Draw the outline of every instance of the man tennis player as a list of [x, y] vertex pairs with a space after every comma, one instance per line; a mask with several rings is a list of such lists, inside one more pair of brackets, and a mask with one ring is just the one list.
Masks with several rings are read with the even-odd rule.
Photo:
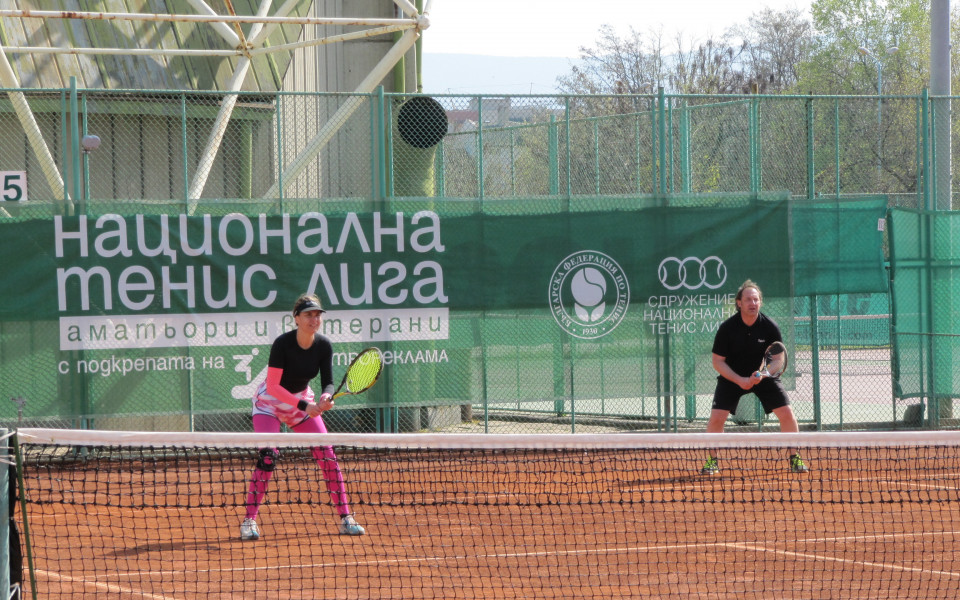
[[[762, 305], [762, 293], [757, 284], [748, 279], [740, 287], [735, 297], [738, 312], [719, 325], [712, 349], [712, 364], [718, 374], [711, 414], [706, 429], [706, 433], [721, 433], [731, 412], [735, 411], [742, 396], [752, 392], [760, 401], [766, 414], [774, 413], [778, 418], [782, 432], [799, 432], [799, 427], [788, 397], [779, 377], [761, 377], [756, 371], [762, 362], [766, 348], [773, 342], [782, 342], [781, 331], [775, 322], [759, 311]], [[718, 459], [714, 451], [709, 456], [701, 471], [705, 476], [719, 473]], [[789, 458], [790, 469], [797, 473], [804, 473], [809, 470], [796, 450]]]
[[[280, 433], [282, 423], [299, 433], [328, 433], [321, 414], [333, 407], [334, 384], [332, 370], [332, 342], [320, 332], [323, 310], [317, 297], [313, 295], [301, 295], [296, 302], [292, 313], [298, 329], [281, 334], [273, 343], [269, 357], [266, 380], [259, 386], [253, 399], [253, 425], [255, 432]], [[333, 448], [327, 446], [311, 448], [311, 453], [322, 471], [330, 497], [341, 517], [339, 532], [343, 535], [363, 535], [365, 531], [352, 516], [341, 472]], [[278, 448], [262, 448], [250, 483], [246, 506], [246, 516], [241, 525], [241, 540], [259, 540], [260, 532], [256, 520], [259, 508], [279, 457]], [[322, 392], [318, 401], [314, 402], [314, 393], [308, 383], [319, 374]]]

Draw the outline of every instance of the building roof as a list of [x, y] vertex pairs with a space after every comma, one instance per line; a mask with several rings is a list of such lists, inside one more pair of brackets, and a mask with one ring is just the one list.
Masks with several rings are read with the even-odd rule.
[[[150, 49], [201, 49], [232, 50], [224, 39], [209, 23], [160, 21], [3, 17], [0, 21], [0, 40], [22, 88], [57, 89], [69, 87], [70, 76], [75, 76], [79, 88], [126, 90], [227, 90], [240, 56], [199, 56], [45, 53], [11, 51], [12, 47], [32, 47]], [[291, 62], [292, 51], [279, 51], [253, 56], [250, 71], [243, 81], [242, 91], [273, 92], [281, 89], [285, 73]], [[110, 4], [111, 12], [154, 14], [197, 14], [185, 0], [121, 0]], [[105, 12], [103, 0], [12, 0], [13, 8], [22, 10]], [[296, 42], [302, 36], [303, 24], [283, 24], [273, 30], [265, 45], [274, 46]], [[231, 0], [237, 16], [255, 16], [259, 7], [260, 0]], [[306, 17], [314, 0], [299, 0], [287, 17]], [[246, 36], [252, 24], [238, 25]]]

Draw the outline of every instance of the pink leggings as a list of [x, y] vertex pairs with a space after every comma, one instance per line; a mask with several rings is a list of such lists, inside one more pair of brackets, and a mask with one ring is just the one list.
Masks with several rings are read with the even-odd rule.
[[[330, 497], [338, 512], [342, 516], [349, 514], [350, 509], [343, 479], [333, 448], [329, 446], [312, 448], [311, 453], [322, 470]], [[272, 475], [272, 471], [265, 471], [258, 467], [254, 471], [250, 482], [246, 505], [246, 518], [255, 519]], [[256, 413], [253, 417], [254, 431], [260, 433], [280, 433], [280, 421], [275, 417]], [[328, 433], [321, 416], [310, 418], [298, 425], [291, 428], [298, 433]]]

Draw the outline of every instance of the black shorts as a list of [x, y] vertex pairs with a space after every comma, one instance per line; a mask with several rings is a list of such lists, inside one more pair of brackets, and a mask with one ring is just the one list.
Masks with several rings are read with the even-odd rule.
[[712, 408], [723, 410], [734, 413], [741, 397], [750, 393], [754, 393], [761, 403], [766, 414], [770, 413], [777, 409], [790, 404], [789, 398], [779, 378], [764, 378], [759, 383], [749, 390], [744, 390], [739, 386], [722, 377], [718, 377]]

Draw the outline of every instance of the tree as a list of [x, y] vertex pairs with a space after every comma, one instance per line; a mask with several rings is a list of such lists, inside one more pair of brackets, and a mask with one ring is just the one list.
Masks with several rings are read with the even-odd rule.
[[[928, 0], [814, 0], [811, 6], [814, 27], [817, 33], [809, 56], [801, 65], [800, 88], [820, 94], [884, 94], [903, 93], [916, 94], [924, 87], [929, 76], [929, 49], [930, 29]], [[878, 90], [878, 69], [882, 64], [884, 89]], [[861, 52], [860, 48], [868, 49], [872, 56]], [[896, 52], [888, 53], [891, 48], [896, 48]]]
[[649, 94], [662, 85], [669, 93], [706, 94], [733, 94], [787, 90], [797, 81], [797, 64], [803, 59], [811, 44], [812, 27], [799, 10], [776, 11], [764, 9], [752, 17], [745, 26], [732, 29], [717, 39], [711, 38], [694, 45], [686, 43], [681, 33], [673, 42], [674, 47], [667, 49], [661, 32], [652, 31], [644, 35], [632, 28], [622, 38], [609, 24], [601, 27], [595, 46], [581, 48], [581, 64], [573, 67], [570, 74], [558, 79], [559, 90], [572, 94]]
[[912, 98], [901, 99], [892, 96], [919, 94], [929, 79], [929, 50], [930, 28], [928, 0], [814, 0], [810, 8], [816, 35], [809, 57], [801, 65], [798, 89], [819, 95], [838, 94], [861, 96], [842, 100], [836, 116], [820, 115], [830, 121], [835, 121], [833, 127], [844, 143], [837, 158], [841, 193], [880, 192], [890, 194], [893, 203], [914, 201], [918, 182], [916, 159], [916, 101]]
[[744, 40], [746, 70], [751, 73], [761, 92], [772, 93], [790, 91], [795, 87], [799, 79], [799, 68], [810, 52], [813, 42], [813, 26], [798, 9], [779, 11], [766, 8], [750, 17], [746, 26], [735, 26], [730, 32]]
[[595, 47], [580, 47], [581, 65], [573, 66], [570, 75], [558, 77], [558, 87], [561, 92], [575, 94], [645, 94], [653, 92], [666, 77], [662, 39], [660, 33], [651, 33], [645, 37], [631, 27], [625, 37], [620, 37], [609, 24], [600, 28]]
[[743, 45], [731, 45], [729, 36], [724, 36], [719, 42], [709, 39], [695, 48], [684, 49], [679, 38], [677, 52], [673, 55], [672, 70], [668, 80], [672, 91], [694, 94], [729, 93], [748, 93], [750, 89], [750, 76], [744, 70], [740, 60], [745, 49]]

